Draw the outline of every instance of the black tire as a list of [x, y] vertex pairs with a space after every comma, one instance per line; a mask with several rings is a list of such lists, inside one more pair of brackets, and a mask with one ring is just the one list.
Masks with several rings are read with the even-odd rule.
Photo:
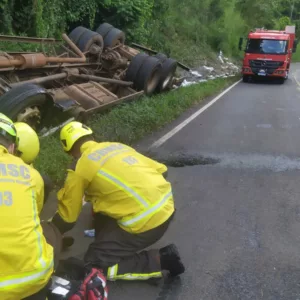
[[286, 78], [279, 78], [278, 80], [279, 84], [284, 84], [286, 80]]
[[162, 92], [170, 90], [172, 88], [173, 78], [174, 78], [177, 66], [177, 61], [174, 60], [170, 58], [167, 58], [167, 59], [163, 61], [162, 66], [161, 74], [159, 82], [156, 89], [156, 92]]
[[104, 43], [103, 40], [102, 36], [98, 33], [90, 30], [87, 30], [80, 38], [77, 44], [79, 49], [83, 52], [88, 52], [91, 47], [94, 44], [100, 47], [102, 53]]
[[155, 90], [156, 89], [160, 79], [162, 66], [161, 62], [156, 58], [152, 56], [149, 56], [144, 62], [141, 67], [136, 77], [135, 84], [137, 88], [137, 90], [144, 90], [145, 94], [149, 96], [153, 94]]
[[127, 81], [135, 82], [137, 74], [145, 60], [150, 56], [144, 53], [139, 53], [132, 59], [128, 68], [126, 72], [125, 79]]
[[165, 54], [161, 53], [157, 53], [154, 57], [158, 58], [161, 62], [163, 62], [168, 58]]
[[[18, 121], [18, 115], [23, 112], [27, 108], [36, 106], [40, 109], [41, 115], [41, 120], [43, 117], [43, 113], [47, 112], [48, 104], [53, 104], [53, 98], [45, 89], [33, 84], [24, 84], [13, 88], [0, 97], [0, 112], [6, 115], [14, 121]], [[38, 130], [39, 124], [27, 123]]]
[[100, 34], [103, 38], [104, 39], [109, 32], [110, 30], [114, 28], [114, 26], [108, 23], [104, 23], [102, 24], [97, 28], [96, 32]]
[[69, 35], [69, 38], [77, 45], [78, 42], [80, 38], [88, 29], [84, 27], [80, 26], [78, 28], [77, 26], [74, 30], [73, 29]]
[[249, 76], [247, 75], [243, 75], [243, 81], [244, 83], [248, 83], [249, 81]]
[[125, 33], [120, 30], [116, 28], [112, 28], [105, 37], [104, 40], [104, 47], [113, 47], [117, 45], [118, 43], [123, 44], [125, 43]]

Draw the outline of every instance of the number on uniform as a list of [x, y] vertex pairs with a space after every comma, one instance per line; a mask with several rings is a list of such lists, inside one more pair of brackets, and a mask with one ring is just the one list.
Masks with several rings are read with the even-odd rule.
[[2, 191], [4, 192], [0, 192], [0, 206], [11, 206], [13, 204], [12, 193], [9, 191]]

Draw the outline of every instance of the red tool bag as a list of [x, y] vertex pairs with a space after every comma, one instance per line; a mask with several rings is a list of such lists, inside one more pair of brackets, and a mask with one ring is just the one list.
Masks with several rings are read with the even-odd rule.
[[68, 298], [68, 300], [107, 300], [108, 294], [108, 290], [105, 277], [101, 271], [97, 269], [93, 268], [91, 270], [85, 278], [78, 291]]

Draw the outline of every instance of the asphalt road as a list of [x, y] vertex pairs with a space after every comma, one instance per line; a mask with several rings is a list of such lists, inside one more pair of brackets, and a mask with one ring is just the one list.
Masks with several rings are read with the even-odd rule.
[[[263, 83], [251, 84], [240, 83], [184, 128], [156, 150], [156, 155], [172, 165], [177, 161], [189, 166], [169, 167], [169, 179], [173, 186], [177, 210], [177, 215], [165, 237], [158, 243], [157, 248], [173, 241], [177, 244], [187, 269], [185, 274], [175, 282], [152, 286], [147, 283], [115, 282], [110, 285], [110, 300], [142, 299], [147, 300], [175, 300], [179, 299], [232, 300], [238, 299], [295, 300], [300, 299], [300, 163], [299, 157], [300, 152], [300, 65], [294, 65], [290, 79], [283, 85]], [[73, 248], [63, 255], [81, 255], [91, 240], [83, 236], [83, 231], [88, 225], [89, 208], [87, 204], [77, 225], [72, 233], [77, 239]], [[156, 139], [168, 131], [170, 127], [141, 142], [142, 147], [148, 146]], [[180, 123], [180, 119], [170, 126]]]

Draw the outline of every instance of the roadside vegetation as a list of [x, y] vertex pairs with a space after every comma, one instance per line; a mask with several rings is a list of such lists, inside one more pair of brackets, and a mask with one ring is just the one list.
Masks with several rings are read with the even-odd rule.
[[[139, 100], [121, 105], [104, 114], [94, 116], [87, 124], [94, 130], [95, 138], [99, 141], [116, 141], [132, 145], [140, 139], [150, 134], [178, 117], [184, 111], [208, 97], [224, 89], [238, 79], [238, 77], [228, 77], [230, 78], [212, 80], [171, 91], [165, 94], [161, 94], [150, 98], [144, 97]], [[59, 132], [53, 135], [41, 138], [41, 149], [39, 157], [35, 164], [38, 170], [49, 175], [59, 185], [64, 178], [67, 166], [71, 162], [69, 157], [63, 151], [59, 141]]]
[[77, 26], [81, 25], [95, 30], [102, 22], [108, 22], [126, 32], [127, 43], [134, 41], [151, 47], [189, 64], [196, 65], [206, 60], [215, 59], [215, 52], [222, 50], [225, 55], [231, 57], [237, 57], [242, 55], [237, 46], [240, 35], [245, 37], [248, 31], [256, 27], [264, 27], [270, 29], [283, 29], [285, 25], [293, 23], [297, 25], [297, 35], [300, 36], [300, 0], [207, 0], [203, 1], [195, 0], [90, 0], [83, 1], [70, 0], [0, 0], [0, 33], [5, 34], [22, 35], [44, 37], [60, 37], [62, 32], [69, 32]]
[[300, 62], [300, 46], [298, 45], [296, 53], [293, 54], [292, 59], [293, 62]]

